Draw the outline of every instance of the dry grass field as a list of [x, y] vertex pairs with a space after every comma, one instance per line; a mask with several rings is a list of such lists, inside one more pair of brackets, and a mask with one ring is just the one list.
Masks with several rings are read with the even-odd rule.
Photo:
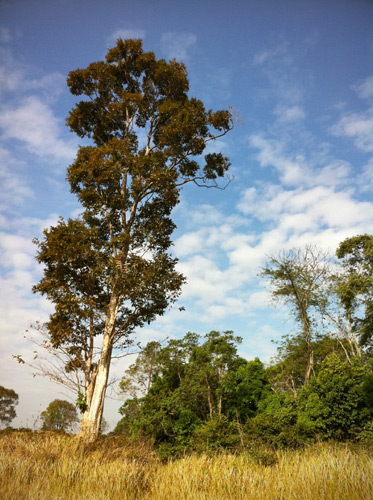
[[316, 445], [300, 451], [280, 451], [272, 455], [270, 460], [261, 460], [260, 455], [244, 454], [238, 456], [223, 454], [213, 457], [203, 456], [188, 456], [180, 460], [164, 463], [145, 445], [135, 447], [120, 438], [106, 438], [94, 446], [85, 449], [76, 437], [46, 432], [3, 432], [0, 436], [0, 497], [4, 500], [76, 500], [80, 499], [105, 500], [133, 500], [137, 499], [158, 500], [268, 500], [312, 500], [318, 499], [333, 500], [373, 500], [373, 458], [367, 449], [331, 444]]

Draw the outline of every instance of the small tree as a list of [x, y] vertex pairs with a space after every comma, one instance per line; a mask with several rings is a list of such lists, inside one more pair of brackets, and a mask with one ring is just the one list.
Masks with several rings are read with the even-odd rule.
[[230, 164], [221, 153], [209, 153], [201, 160], [206, 144], [226, 134], [233, 126], [231, 111], [208, 111], [198, 99], [188, 96], [189, 85], [185, 66], [175, 61], [157, 60], [152, 52], [144, 52], [141, 40], [118, 40], [117, 45], [108, 52], [106, 59], [69, 73], [68, 82], [71, 94], [82, 97], [68, 117], [67, 124], [79, 137], [91, 139], [91, 145], [80, 147], [76, 159], [68, 169], [67, 177], [72, 193], [76, 194], [83, 207], [83, 213], [76, 219], [60, 220], [57, 225], [44, 231], [44, 240], [35, 242], [39, 246], [38, 261], [44, 265], [44, 275], [33, 291], [43, 294], [56, 306], [46, 326], [52, 348], [64, 347], [70, 358], [65, 371], [78, 370], [84, 382], [81, 405], [82, 415], [81, 436], [89, 443], [98, 437], [113, 350], [127, 348], [135, 329], [163, 314], [178, 297], [185, 278], [175, 270], [177, 260], [170, 255], [171, 236], [175, 226], [169, 215], [178, 202], [181, 188], [188, 183], [210, 187], [218, 186], [217, 179], [224, 176]]
[[1, 424], [5, 426], [9, 426], [10, 422], [16, 417], [16, 412], [15, 407], [18, 403], [19, 397], [17, 393], [12, 389], [8, 389], [0, 385], [0, 420]]
[[46, 410], [41, 413], [40, 418], [43, 423], [42, 426], [42, 430], [48, 430], [70, 432], [74, 430], [75, 424], [79, 422], [77, 411], [74, 405], [68, 401], [56, 399], [49, 404]]

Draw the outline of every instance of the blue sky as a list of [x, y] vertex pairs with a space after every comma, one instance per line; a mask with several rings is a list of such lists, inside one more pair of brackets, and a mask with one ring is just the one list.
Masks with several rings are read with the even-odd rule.
[[[177, 307], [138, 334], [142, 342], [181, 336], [188, 331], [232, 330], [244, 339], [239, 352], [248, 359], [258, 356], [267, 363], [275, 351], [271, 340], [279, 340], [284, 333], [297, 330], [285, 310], [268, 306], [268, 287], [256, 276], [270, 254], [311, 243], [333, 252], [341, 240], [353, 235], [372, 231], [373, 2], [366, 0], [302, 0], [158, 1], [30, 0], [3, 0], [0, 4], [0, 240], [1, 255], [0, 270], [0, 319], [1, 385], [15, 389], [21, 395], [16, 425], [31, 425], [52, 399], [65, 397], [56, 386], [44, 379], [31, 377], [29, 368], [17, 364], [10, 356], [18, 353], [31, 360], [33, 347], [22, 335], [32, 321], [46, 319], [52, 308], [43, 298], [31, 294], [31, 288], [41, 276], [32, 240], [61, 216], [67, 217], [79, 214], [79, 206], [65, 183], [66, 168], [73, 160], [80, 141], [63, 125], [74, 101], [65, 84], [68, 72], [103, 58], [117, 38], [144, 38], [144, 49], [154, 51], [158, 57], [179, 59], [186, 63], [190, 80], [190, 94], [203, 100], [208, 108], [220, 109], [232, 106], [238, 117], [234, 130], [213, 146], [231, 158], [234, 180], [225, 191], [186, 188], [174, 215], [177, 226], [174, 251], [180, 260], [179, 267], [189, 279]], [[108, 398], [105, 415], [110, 424], [117, 422], [120, 402]], [[111, 374], [119, 376], [133, 359], [128, 357], [114, 364]]]

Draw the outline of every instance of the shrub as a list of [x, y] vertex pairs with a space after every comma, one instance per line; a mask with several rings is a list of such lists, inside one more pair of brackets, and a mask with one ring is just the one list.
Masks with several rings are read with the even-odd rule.
[[238, 427], [236, 423], [229, 421], [227, 417], [223, 415], [217, 415], [196, 429], [194, 434], [193, 445], [196, 450], [200, 452], [210, 452], [215, 453], [222, 450], [228, 450], [232, 451], [240, 445], [240, 437]]
[[371, 399], [372, 379], [372, 362], [368, 363], [356, 358], [350, 363], [342, 360], [335, 354], [331, 354], [325, 359], [317, 376], [311, 378], [310, 383], [301, 389], [298, 396], [298, 416], [297, 423], [309, 432], [313, 432], [324, 439], [343, 439], [356, 437], [360, 429], [371, 420], [373, 407]]

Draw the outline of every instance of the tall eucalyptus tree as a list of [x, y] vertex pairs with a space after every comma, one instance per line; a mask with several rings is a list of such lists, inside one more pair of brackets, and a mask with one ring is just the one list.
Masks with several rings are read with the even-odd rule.
[[70, 113], [66, 123], [79, 137], [91, 139], [91, 145], [80, 147], [74, 162], [67, 170], [67, 180], [84, 208], [80, 217], [66, 220], [60, 219], [58, 224], [44, 231], [44, 238], [38, 242], [38, 261], [44, 265], [44, 275], [33, 290], [47, 296], [56, 306], [46, 326], [52, 348], [63, 347], [71, 359], [64, 369], [81, 371], [84, 382], [84, 391], [79, 400], [82, 416], [81, 436], [88, 442], [95, 441], [99, 432], [113, 349], [127, 347], [134, 329], [162, 314], [178, 298], [184, 278], [176, 269], [176, 259], [170, 256], [171, 236], [175, 226], [170, 216], [179, 199], [179, 193], [184, 184], [193, 183], [199, 186], [218, 186], [218, 178], [224, 177], [230, 165], [228, 159], [220, 153], [203, 154], [207, 143], [228, 133], [234, 125], [230, 110], [207, 111], [201, 101], [188, 95], [189, 86], [186, 68], [181, 62], [157, 60], [153, 52], [144, 52], [141, 40], [118, 40], [115, 47], [109, 50], [104, 61], [92, 63], [86, 68], [70, 72], [67, 82], [72, 95], [83, 96]]

